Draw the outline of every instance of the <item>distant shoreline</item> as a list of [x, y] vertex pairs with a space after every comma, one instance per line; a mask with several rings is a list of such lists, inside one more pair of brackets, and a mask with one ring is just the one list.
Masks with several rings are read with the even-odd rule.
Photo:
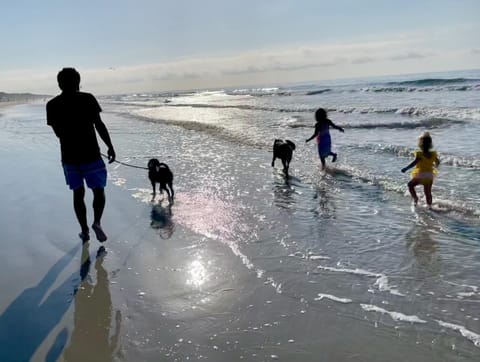
[[[24, 104], [27, 104], [37, 102], [41, 100], [41, 98], [37, 99], [23, 100], [10, 101], [6, 101], [0, 100], [0, 110], [6, 109], [6, 108]], [[0, 115], [1, 117], [1, 112]]]
[[24, 100], [22, 101], [18, 100], [6, 101], [0, 100], [0, 107], [4, 108], [4, 107], [16, 105], [30, 102], [31, 101]]
[[51, 98], [51, 96], [45, 95], [23, 94], [11, 94], [0, 92], [0, 109], [3, 109], [7, 107], [12, 106], [23, 104], [27, 104], [29, 103], [42, 101]]
[[[23, 104], [30, 102], [28, 101], [4, 101], [0, 100], [0, 110], [4, 109], [8, 107]], [[1, 117], [1, 112], [0, 115]]]
[[27, 93], [10, 93], [0, 92], [0, 105], [1, 107], [18, 104], [24, 103], [28, 103], [34, 101], [38, 101], [44, 99], [52, 97], [48, 95], [42, 95]]

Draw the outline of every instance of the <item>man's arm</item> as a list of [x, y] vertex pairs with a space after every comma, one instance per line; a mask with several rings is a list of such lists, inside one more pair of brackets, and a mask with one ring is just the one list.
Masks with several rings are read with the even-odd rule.
[[48, 102], [46, 106], [46, 111], [47, 125], [52, 127], [53, 130], [55, 134], [59, 139], [60, 137], [60, 132], [54, 120], [54, 113], [52, 109], [52, 106], [50, 102]]
[[60, 139], [60, 134], [58, 130], [55, 126], [51, 125], [52, 128], [54, 132], [58, 139], [59, 137]]
[[108, 153], [107, 151], [108, 158], [110, 163], [114, 162], [116, 157], [113, 145], [108, 131], [106, 126], [102, 120], [99, 113], [97, 113], [94, 120], [95, 129], [96, 129], [99, 135], [108, 148]]

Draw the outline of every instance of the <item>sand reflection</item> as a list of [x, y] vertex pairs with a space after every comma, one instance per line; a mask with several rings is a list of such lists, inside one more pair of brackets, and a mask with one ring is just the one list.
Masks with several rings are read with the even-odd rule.
[[422, 273], [434, 274], [438, 274], [440, 269], [438, 264], [439, 262], [439, 257], [437, 253], [437, 244], [436, 237], [438, 226], [433, 218], [427, 214], [420, 212], [416, 214], [416, 222], [406, 235], [407, 246], [415, 258], [417, 266]]
[[275, 205], [281, 208], [288, 210], [292, 210], [295, 203], [295, 201], [293, 197], [295, 193], [295, 189], [290, 185], [288, 178], [281, 181], [275, 180], [272, 187], [273, 189], [274, 201]]
[[116, 310], [113, 332], [111, 334], [113, 311], [107, 271], [103, 267], [103, 261], [107, 251], [102, 247], [98, 250], [95, 262], [96, 282], [92, 282], [92, 276], [88, 275], [90, 267], [90, 258], [88, 250], [88, 246], [83, 248], [82, 257], [82, 267], [80, 271], [83, 280], [76, 294], [75, 300], [74, 327], [71, 338], [70, 343], [65, 350], [63, 357], [65, 361], [112, 361], [118, 344], [121, 320], [121, 316], [120, 311]]
[[250, 269], [254, 268], [253, 264], [246, 255], [242, 253], [239, 244], [237, 240], [250, 232], [250, 228], [246, 223], [240, 222], [240, 216], [238, 212], [238, 207], [231, 202], [224, 200], [213, 193], [198, 191], [194, 193], [177, 193], [176, 220], [177, 223], [213, 240], [217, 240], [228, 246], [234, 254], [240, 258], [245, 266]]

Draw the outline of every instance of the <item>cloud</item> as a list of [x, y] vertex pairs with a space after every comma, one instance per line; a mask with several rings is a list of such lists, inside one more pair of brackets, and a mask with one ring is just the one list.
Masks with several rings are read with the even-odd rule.
[[[399, 36], [390, 40], [335, 44], [314, 44], [292, 45], [268, 49], [259, 49], [235, 54], [208, 56], [184, 57], [163, 62], [128, 66], [116, 65], [107, 68], [87, 69], [78, 68], [81, 74], [83, 87], [95, 93], [122, 93], [147, 91], [230, 86], [271, 82], [294, 81], [301, 76], [307, 78], [309, 73], [313, 79], [323, 79], [327, 74], [329, 78], [355, 74], [355, 68], [359, 76], [365, 69], [371, 73], [380, 70], [386, 64], [395, 64], [414, 59], [419, 60], [435, 56], [437, 52], [424, 48], [417, 37]], [[27, 70], [0, 73], [2, 86], [7, 85], [4, 91], [27, 91], [53, 94], [58, 92], [56, 81], [56, 75], [59, 69], [50, 69], [41, 71]]]
[[0, 72], [0, 91], [13, 92], [30, 92], [40, 94], [54, 94], [57, 85], [56, 76], [58, 69], [53, 72], [46, 70], [22, 69], [24, 70], [19, 70], [4, 72]]
[[[276, 49], [252, 51], [233, 55], [209, 57], [183, 58], [161, 63], [125, 67], [119, 66], [109, 72], [102, 70], [95, 70], [87, 71], [88, 74], [98, 79], [127, 83], [134, 79], [165, 81], [197, 79], [235, 75], [241, 75], [272, 72], [287, 72], [299, 70], [328, 68], [344, 64], [352, 63], [356, 64], [391, 59], [398, 60], [402, 56], [406, 58], [426, 56], [414, 51], [407, 53], [408, 45], [405, 41], [391, 41], [389, 42], [377, 42], [358, 44], [329, 45], [288, 47]], [[407, 48], [404, 55], [397, 55], [397, 49], [402, 46]]]
[[371, 63], [375, 61], [375, 58], [368, 56], [358, 56], [360, 57], [353, 58], [351, 61], [352, 64], [362, 64]]
[[396, 54], [389, 57], [388, 56], [388, 60], [396, 61], [414, 59], [421, 59], [429, 57], [436, 55], [435, 54], [431, 52], [424, 52], [406, 51], [408, 52]]

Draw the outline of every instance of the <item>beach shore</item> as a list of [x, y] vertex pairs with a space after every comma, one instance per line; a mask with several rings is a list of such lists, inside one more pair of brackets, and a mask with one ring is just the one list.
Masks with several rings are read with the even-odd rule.
[[14, 105], [24, 103], [22, 102], [6, 101], [0, 101], [0, 107], [6, 107]]
[[[174, 204], [170, 206], [165, 197], [158, 196], [152, 203], [146, 171], [135, 169], [127, 170], [144, 188], [133, 190], [118, 173], [120, 164], [108, 165], [109, 179], [106, 191], [107, 203], [102, 224], [109, 238], [105, 244], [92, 240], [83, 246], [77, 235], [80, 230], [75, 219], [70, 192], [64, 182], [57, 139], [41, 117], [44, 104], [4, 107], [4, 115], [0, 120], [0, 167], [4, 170], [0, 190], [2, 250], [0, 261], [4, 272], [0, 274], [0, 361], [37, 361], [177, 361], [196, 360], [221, 361], [320, 361], [404, 361], [407, 355], [411, 361], [446, 361], [443, 348], [433, 348], [430, 341], [438, 337], [438, 332], [433, 330], [416, 334], [414, 321], [405, 328], [393, 329], [391, 319], [378, 324], [349, 309], [349, 301], [323, 295], [320, 302], [307, 297], [308, 289], [298, 293], [289, 292], [289, 286], [306, 275], [319, 273], [307, 265], [287, 275], [289, 255], [271, 261], [268, 278], [252, 265], [253, 259], [269, 260], [276, 249], [267, 245], [265, 254], [248, 257], [225, 237], [220, 238], [211, 233], [212, 227], [228, 230], [231, 210], [206, 195], [197, 195], [182, 184], [181, 174], [174, 181], [177, 196]], [[105, 116], [116, 119], [111, 128], [120, 158], [130, 139], [121, 127], [121, 116]], [[473, 345], [467, 340], [467, 352], [457, 355], [459, 361], [471, 360]], [[324, 287], [340, 288], [337, 279], [324, 279]], [[193, 207], [192, 199], [202, 198], [202, 208]], [[91, 196], [88, 192], [87, 203], [91, 220]], [[275, 283], [276, 275], [282, 275], [282, 286]], [[134, 159], [130, 163], [143, 165]]]
[[18, 101], [0, 101], [0, 109], [9, 107], [21, 104], [27, 103], [28, 102]]

